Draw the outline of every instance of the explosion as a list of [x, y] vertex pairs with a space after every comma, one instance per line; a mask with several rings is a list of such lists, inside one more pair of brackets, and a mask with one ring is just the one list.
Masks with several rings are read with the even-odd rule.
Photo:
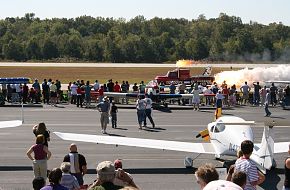
[[219, 73], [215, 75], [215, 80], [218, 85], [222, 84], [225, 80], [229, 87], [230, 86], [234, 84], [238, 87], [239, 87], [243, 85], [246, 80], [250, 86], [253, 82], [260, 82], [260, 84], [264, 84], [266, 80], [267, 81], [290, 81], [290, 66], [284, 65], [278, 65], [277, 67], [273, 67], [265, 68], [259, 67], [252, 69], [250, 69], [246, 68], [241, 70], [235, 71], [226, 71]]

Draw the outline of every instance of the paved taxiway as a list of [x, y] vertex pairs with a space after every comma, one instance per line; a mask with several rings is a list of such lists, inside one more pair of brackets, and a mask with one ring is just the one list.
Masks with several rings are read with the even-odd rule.
[[[26, 155], [26, 151], [34, 142], [34, 137], [32, 133], [32, 126], [42, 121], [46, 123], [48, 128], [51, 132], [55, 131], [79, 133], [92, 134], [101, 134], [99, 120], [99, 112], [92, 109], [79, 109], [71, 105], [62, 105], [58, 107], [45, 106], [42, 108], [24, 108], [25, 125], [17, 128], [8, 128], [0, 130], [0, 189], [31, 189], [31, 182], [33, 178], [33, 173], [31, 170], [31, 162]], [[131, 147], [106, 145], [77, 142], [79, 152], [85, 155], [88, 163], [88, 167], [93, 173], [97, 162], [105, 160], [114, 160], [118, 158], [123, 159], [123, 165], [133, 176], [136, 183], [140, 188], [145, 190], [149, 189], [158, 190], [166, 189], [169, 190], [184, 189], [188, 190], [195, 189], [199, 189], [193, 174], [193, 169], [185, 169], [183, 163], [184, 156], [190, 156], [190, 154], [182, 152], [168, 151]], [[198, 112], [190, 110], [166, 110], [160, 111], [154, 110], [153, 114], [156, 124], [157, 129], [139, 130], [138, 131], [136, 113], [135, 109], [120, 109], [118, 115], [118, 129], [113, 129], [109, 128], [108, 132], [112, 135], [121, 136], [143, 138], [159, 139], [192, 142], [201, 142], [201, 140], [194, 138], [197, 132], [204, 129], [207, 124], [212, 121], [214, 110], [202, 110]], [[288, 153], [275, 155], [277, 169], [272, 171], [267, 175], [265, 183], [259, 189], [281, 189], [284, 178], [283, 171], [283, 162]], [[51, 168], [59, 166], [64, 156], [68, 151], [69, 141], [63, 141], [53, 134], [51, 134], [51, 141], [48, 146], [52, 153], [52, 158], [48, 162], [49, 168]], [[232, 109], [225, 110], [224, 114], [240, 116], [247, 120], [264, 121], [264, 110], [260, 107], [241, 107]], [[0, 112], [0, 120], [8, 120], [19, 119], [21, 115], [21, 108], [1, 107]], [[204, 163], [212, 163], [218, 167], [222, 167], [223, 164], [219, 161], [214, 160], [214, 156], [208, 155], [200, 155], [194, 162], [194, 168]], [[289, 141], [290, 132], [289, 127], [275, 127], [276, 137], [275, 141]], [[281, 108], [269, 108], [274, 116], [270, 119], [283, 120], [289, 120], [290, 116], [289, 111], [282, 110]], [[255, 136], [255, 142], [260, 142], [263, 131], [262, 126], [257, 126], [253, 128]], [[85, 175], [85, 183], [91, 183], [96, 176], [94, 173]], [[198, 156], [195, 153], [193, 157]]]

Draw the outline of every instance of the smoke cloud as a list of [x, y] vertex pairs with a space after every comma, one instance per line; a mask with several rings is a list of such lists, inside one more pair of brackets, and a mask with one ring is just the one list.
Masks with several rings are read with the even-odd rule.
[[246, 68], [241, 70], [235, 71], [226, 71], [219, 73], [215, 75], [215, 80], [218, 84], [222, 84], [225, 80], [229, 87], [230, 86], [234, 84], [236, 84], [238, 87], [244, 84], [246, 80], [250, 86], [253, 82], [260, 82], [260, 84], [266, 84], [263, 82], [268, 81], [290, 81], [290, 65], [278, 65], [280, 66], [265, 68], [259, 67], [252, 69], [250, 69]]

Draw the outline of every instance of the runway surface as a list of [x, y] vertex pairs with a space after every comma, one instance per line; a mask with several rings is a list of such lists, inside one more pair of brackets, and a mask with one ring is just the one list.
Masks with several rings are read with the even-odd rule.
[[[176, 67], [176, 64], [168, 64], [148, 63], [36, 63], [16, 62], [0, 62], [0, 66], [23, 67], [32, 67], [30, 66], [37, 67]], [[216, 63], [215, 64], [209, 63], [205, 63], [201, 64], [194, 64], [188, 67], [201, 67], [203, 68], [208, 66], [219, 67], [228, 68], [232, 67], [237, 68], [243, 68], [247, 67], [250, 68], [263, 67], [265, 68], [278, 66], [278, 62], [276, 65], [275, 63], [271, 64], [247, 64], [227, 63], [220, 63], [222, 64]]]
[[[95, 171], [96, 163], [106, 160], [113, 161], [118, 158], [123, 159], [123, 168], [133, 175], [136, 184], [142, 189], [170, 190], [183, 189], [190, 190], [199, 189], [193, 174], [195, 168], [205, 163], [212, 163], [219, 168], [223, 167], [223, 162], [214, 160], [214, 156], [208, 155], [192, 155], [184, 152], [166, 151], [142, 148], [84, 143], [77, 142], [79, 152], [86, 156], [90, 174], [85, 175], [84, 179], [86, 184], [92, 183], [96, 176]], [[99, 119], [100, 115], [98, 111], [93, 109], [78, 108], [72, 105], [61, 105], [58, 107], [53, 107], [45, 105], [43, 108], [24, 108], [24, 114], [25, 122], [23, 126], [16, 128], [11, 128], [1, 129], [0, 134], [0, 189], [9, 190], [32, 189], [31, 182], [33, 178], [33, 172], [31, 169], [31, 161], [27, 158], [26, 153], [27, 149], [34, 143], [34, 136], [32, 132], [32, 126], [40, 122], [45, 122], [48, 128], [51, 132], [55, 131], [66, 132], [90, 134], [101, 134]], [[203, 110], [199, 112], [191, 110], [173, 110], [153, 111], [153, 117], [156, 123], [156, 129], [138, 130], [136, 111], [133, 109], [120, 109], [118, 113], [118, 129], [109, 128], [108, 132], [110, 135], [142, 138], [159, 139], [190, 142], [201, 142], [201, 139], [195, 139], [197, 133], [205, 128], [207, 124], [213, 120], [213, 114], [214, 110]], [[266, 181], [259, 189], [281, 189], [284, 178], [283, 171], [283, 162], [288, 153], [274, 155], [277, 163], [277, 168], [269, 172], [266, 177]], [[51, 134], [51, 141], [48, 146], [52, 153], [52, 158], [48, 162], [49, 168], [58, 167], [61, 163], [64, 155], [68, 153], [68, 147], [73, 142], [60, 140], [56, 135]], [[239, 116], [247, 120], [264, 121], [264, 111], [262, 107], [252, 107], [248, 106], [235, 108], [223, 111], [225, 115], [234, 115]], [[0, 120], [12, 120], [21, 118], [21, 108], [1, 107], [0, 112]], [[289, 141], [290, 131], [288, 126], [282, 127], [275, 127], [276, 138], [275, 142]], [[268, 119], [282, 120], [285, 121], [290, 119], [290, 112], [281, 109], [282, 108], [270, 108], [273, 117]], [[185, 156], [197, 157], [194, 162], [194, 169], [185, 169], [183, 163]], [[260, 142], [263, 131], [263, 126], [257, 126], [252, 128], [255, 135], [255, 142]], [[222, 157], [225, 159], [233, 159], [228, 157]]]

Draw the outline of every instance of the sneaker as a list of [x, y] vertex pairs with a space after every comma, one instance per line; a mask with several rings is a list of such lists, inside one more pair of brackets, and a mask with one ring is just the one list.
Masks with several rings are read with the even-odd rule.
[[101, 133], [104, 134], [104, 130], [101, 130]]

